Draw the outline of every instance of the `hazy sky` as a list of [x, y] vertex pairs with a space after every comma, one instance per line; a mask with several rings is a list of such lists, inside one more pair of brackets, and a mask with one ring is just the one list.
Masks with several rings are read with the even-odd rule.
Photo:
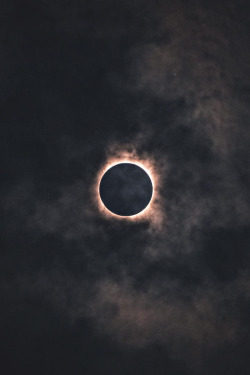
[[[128, 375], [248, 375], [250, 370], [250, 175], [249, 171], [250, 151], [249, 105], [250, 101], [250, 8], [247, 1], [81, 0], [62, 1], [56, 0], [2, 0], [0, 8], [1, 48], [0, 58], [1, 187], [0, 193], [2, 225], [0, 262], [1, 294], [0, 324], [1, 342], [1, 373], [8, 375], [69, 375]], [[156, 195], [150, 211], [138, 220], [118, 219], [101, 212], [97, 192], [98, 177], [110, 162], [125, 159], [134, 160], [149, 168], [153, 174]]]

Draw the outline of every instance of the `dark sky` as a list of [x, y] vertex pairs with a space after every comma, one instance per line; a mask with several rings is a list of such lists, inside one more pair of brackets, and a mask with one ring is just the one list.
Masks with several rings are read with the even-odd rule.
[[[3, 375], [69, 375], [128, 375], [246, 375], [250, 373], [250, 128], [250, 10], [248, 1], [128, 0], [1, 0], [0, 7], [1, 48], [0, 59], [1, 188], [0, 193], [2, 223], [0, 264], [1, 292], [0, 327], [0, 367]], [[138, 221], [121, 220], [103, 215], [98, 209], [95, 193], [98, 172], [114, 157], [120, 157], [124, 152], [152, 164], [157, 182], [157, 201], [152, 215]]]

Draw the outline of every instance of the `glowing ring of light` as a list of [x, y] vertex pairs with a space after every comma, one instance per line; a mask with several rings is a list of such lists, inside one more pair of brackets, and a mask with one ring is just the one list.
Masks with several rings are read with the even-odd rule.
[[[141, 159], [132, 155], [130, 156], [127, 152], [125, 157], [113, 157], [109, 158], [108, 162], [98, 172], [95, 184], [95, 201], [97, 204], [99, 211], [104, 217], [109, 218], [114, 218], [122, 220], [139, 221], [146, 219], [156, 218], [159, 214], [159, 211], [155, 213], [157, 202], [157, 198], [159, 194], [159, 191], [157, 187], [159, 179], [159, 175], [155, 172], [154, 161], [148, 158]], [[114, 166], [123, 163], [128, 163], [137, 165], [145, 171], [151, 180], [152, 184], [152, 196], [150, 201], [146, 207], [141, 211], [137, 214], [129, 216], [124, 216], [118, 215], [108, 210], [102, 201], [99, 192], [99, 188], [101, 180], [103, 176], [108, 170]]]
[[116, 214], [114, 215], [121, 216], [126, 218], [130, 217], [135, 216], [141, 213], [147, 208], [151, 201], [153, 196], [154, 190], [154, 186], [153, 182], [152, 177], [149, 172], [145, 167], [143, 168], [136, 163], [132, 162], [127, 163], [123, 162], [119, 162], [113, 166], [111, 166], [105, 170], [100, 180], [99, 187], [99, 195], [102, 202], [107, 209], [112, 213], [115, 213], [112, 211], [106, 206], [101, 197], [100, 188], [102, 180], [105, 175], [108, 171], [114, 167], [125, 164], [132, 165], [139, 167], [140, 169], [144, 171], [147, 177], [150, 181], [152, 189], [150, 198], [148, 202], [143, 209], [138, 212], [138, 213], [130, 215], [124, 215]]

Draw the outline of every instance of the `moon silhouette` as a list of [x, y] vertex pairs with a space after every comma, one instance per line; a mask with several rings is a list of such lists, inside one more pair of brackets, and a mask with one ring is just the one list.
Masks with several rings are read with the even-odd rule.
[[149, 176], [145, 170], [139, 166], [133, 163], [119, 163], [107, 170], [102, 177], [100, 182], [99, 189], [100, 198], [107, 209], [113, 213], [120, 216], [132, 216], [137, 214], [144, 210], [147, 207], [151, 200], [153, 192], [153, 185]]

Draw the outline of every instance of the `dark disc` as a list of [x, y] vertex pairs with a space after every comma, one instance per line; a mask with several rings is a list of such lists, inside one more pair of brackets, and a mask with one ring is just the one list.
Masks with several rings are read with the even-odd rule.
[[129, 163], [121, 163], [112, 167], [106, 171], [101, 180], [99, 188], [100, 197], [105, 207], [113, 213], [122, 216], [131, 216], [137, 214], [146, 208], [151, 199], [153, 191], [153, 187], [151, 179], [144, 169], [135, 164]]

